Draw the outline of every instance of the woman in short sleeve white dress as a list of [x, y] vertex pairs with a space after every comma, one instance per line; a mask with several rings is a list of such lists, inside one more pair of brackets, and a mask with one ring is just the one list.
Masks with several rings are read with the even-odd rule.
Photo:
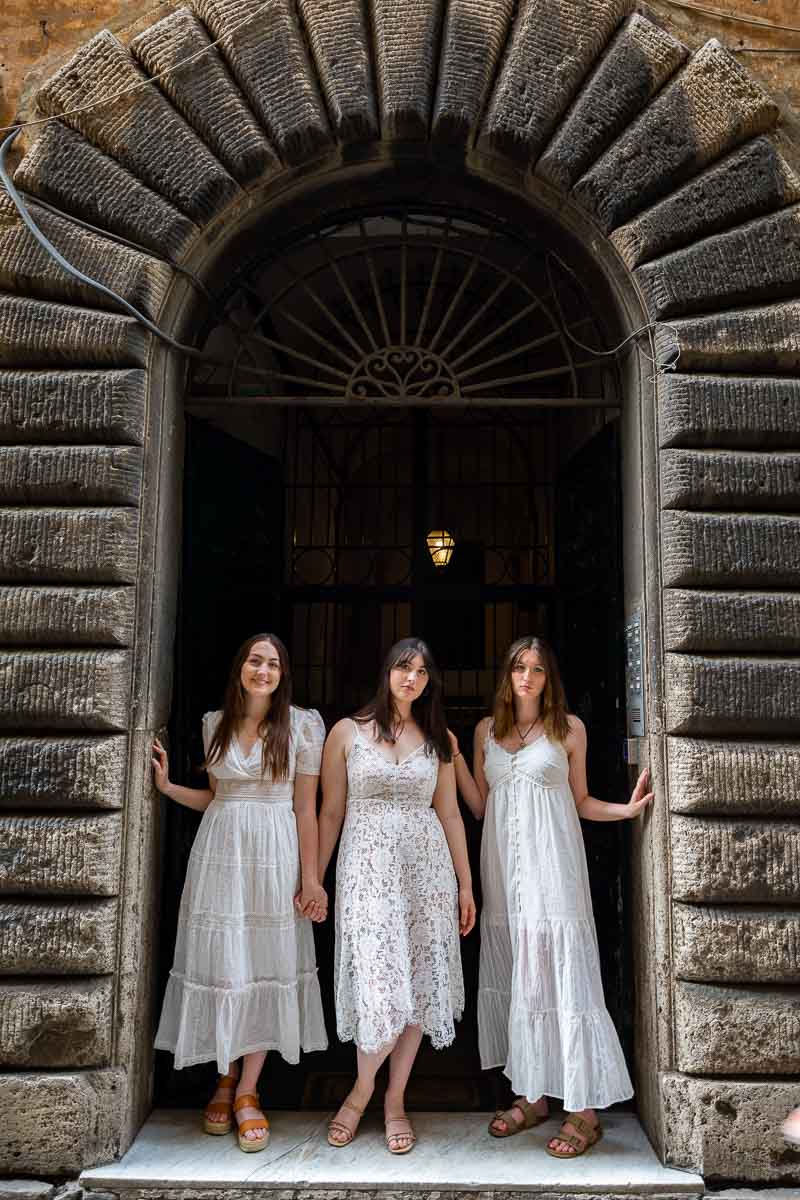
[[[234, 1107], [242, 1150], [263, 1149], [268, 1125], [257, 1101], [256, 1084], [267, 1050], [277, 1050], [288, 1063], [298, 1063], [300, 1053], [327, 1047], [310, 919], [323, 919], [328, 901], [317, 880], [316, 792], [325, 732], [319, 713], [291, 706], [289, 667], [285, 649], [274, 635], [259, 635], [244, 644], [234, 662], [223, 709], [203, 717], [203, 737], [210, 788], [203, 791], [170, 784], [164, 748], [156, 742], [154, 766], [158, 789], [177, 801], [205, 812], [193, 845], [181, 903], [174, 961], [166, 992], [155, 1046], [174, 1052], [176, 1068], [215, 1059], [223, 1078], [204, 1116], [207, 1133], [228, 1132]], [[238, 1080], [235, 1063], [244, 1060]]]

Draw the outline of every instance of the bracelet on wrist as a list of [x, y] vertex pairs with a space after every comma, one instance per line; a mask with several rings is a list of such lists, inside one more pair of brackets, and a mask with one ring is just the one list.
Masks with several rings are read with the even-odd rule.
[[452, 761], [454, 762], [460, 757], [462, 757], [462, 753], [463, 752], [459, 751], [453, 755]]

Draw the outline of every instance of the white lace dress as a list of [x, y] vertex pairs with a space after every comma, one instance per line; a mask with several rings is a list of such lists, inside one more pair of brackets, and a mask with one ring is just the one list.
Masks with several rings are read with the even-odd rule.
[[[299, 848], [293, 805], [294, 774], [319, 775], [325, 729], [318, 712], [291, 707], [290, 779], [275, 783], [261, 777], [261, 742], [246, 757], [235, 737], [224, 759], [208, 768], [216, 783], [215, 797], [204, 814], [192, 848], [180, 908], [174, 962], [168, 982], [155, 1046], [174, 1053], [176, 1068], [215, 1059], [222, 1073], [243, 1053], [276, 1049], [288, 1063], [298, 1063], [300, 1051], [324, 1050], [327, 1046], [310, 920], [298, 917], [292, 903], [300, 880]], [[222, 713], [214, 712], [203, 717], [203, 740], [206, 751]]]
[[347, 760], [347, 806], [337, 867], [336, 908], [335, 995], [339, 1039], [354, 1042], [364, 1052], [374, 1052], [391, 1042], [410, 1024], [420, 1026], [435, 1048], [445, 1047], [455, 1038], [454, 1022], [463, 1012], [464, 994], [458, 931], [458, 886], [444, 830], [431, 804], [437, 783], [439, 760], [420, 747], [395, 766], [361, 727], [357, 725]]
[[479, 1044], [482, 1068], [503, 1066], [515, 1093], [534, 1101], [543, 1094], [563, 1099], [567, 1111], [604, 1107], [631, 1097], [633, 1089], [617, 1034], [604, 1003], [587, 867], [580, 823], [568, 778], [568, 757], [562, 745], [543, 736], [512, 755], [497, 743], [489, 732], [485, 744], [485, 774], [490, 786], [480, 852], [483, 899], [478, 1004]]

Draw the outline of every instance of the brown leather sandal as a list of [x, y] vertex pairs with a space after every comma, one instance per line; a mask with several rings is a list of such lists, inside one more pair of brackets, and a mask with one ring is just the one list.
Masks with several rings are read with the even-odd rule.
[[[508, 1110], [497, 1110], [488, 1127], [490, 1135], [497, 1138], [509, 1137], [526, 1130], [533, 1128], [546, 1120], [549, 1114], [540, 1114], [536, 1112], [533, 1105], [524, 1097], [516, 1097]], [[494, 1129], [493, 1124], [495, 1120], [501, 1120], [507, 1125], [505, 1131]], [[521, 1122], [511, 1111], [516, 1107], [524, 1114]]]
[[[261, 1110], [259, 1097], [254, 1094], [243, 1094], [236, 1099], [233, 1106], [234, 1114], [245, 1108], [256, 1108], [260, 1114], [258, 1118], [248, 1118], [241, 1121], [237, 1120], [239, 1149], [247, 1153], [259, 1152], [265, 1148], [269, 1140], [269, 1121]], [[264, 1130], [263, 1135], [257, 1138], [248, 1139], [243, 1136], [247, 1132], [259, 1128]]]
[[[416, 1143], [417, 1139], [410, 1121], [406, 1116], [395, 1118], [386, 1118], [385, 1123], [385, 1139], [388, 1151], [395, 1155], [402, 1155], [411, 1151]], [[394, 1132], [390, 1132], [389, 1126], [400, 1124], [408, 1127]], [[400, 1139], [406, 1139], [406, 1145], [393, 1147], [391, 1143]]]
[[[365, 1110], [359, 1108], [346, 1098], [339, 1107], [338, 1112], [343, 1108], [347, 1108], [355, 1112], [359, 1116], [355, 1128], [351, 1130], [341, 1122], [333, 1119], [328, 1123], [327, 1140], [329, 1145], [335, 1148], [343, 1148], [352, 1142], [358, 1130], [358, 1126]], [[335, 1140], [331, 1139], [331, 1133], [341, 1134], [345, 1140]]]
[[[232, 1130], [233, 1099], [226, 1101], [210, 1101], [204, 1111], [204, 1131], [208, 1134], [215, 1136], [226, 1135]], [[228, 1074], [219, 1077], [216, 1088], [230, 1088], [233, 1092], [238, 1082], [238, 1077]], [[220, 1114], [227, 1118], [222, 1121], [213, 1121], [208, 1118], [215, 1114]]]
[[[568, 1152], [552, 1149], [549, 1144], [545, 1148], [548, 1155], [561, 1159], [572, 1159], [583, 1155], [599, 1141], [603, 1133], [601, 1125], [592, 1126], [578, 1114], [567, 1113], [558, 1134], [554, 1135], [551, 1141], [557, 1140], [565, 1143], [572, 1147], [572, 1151]], [[579, 1137], [563, 1132], [564, 1128], [568, 1123], [576, 1130]]]

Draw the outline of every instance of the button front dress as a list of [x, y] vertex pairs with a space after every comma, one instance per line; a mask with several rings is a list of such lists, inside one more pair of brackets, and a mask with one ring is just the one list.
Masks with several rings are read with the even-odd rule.
[[[291, 707], [289, 779], [277, 782], [261, 775], [261, 741], [247, 757], [235, 737], [223, 760], [210, 765], [209, 774], [216, 782], [215, 797], [204, 814], [192, 848], [181, 902], [173, 968], [170, 973], [155, 1046], [174, 1053], [176, 1068], [214, 1059], [223, 1074], [241, 1054], [276, 1049], [288, 1063], [298, 1063], [300, 1051], [324, 1050], [327, 1046], [310, 920], [298, 916], [292, 902], [300, 884], [299, 849], [293, 799], [295, 774], [319, 775], [325, 729], [318, 712]], [[203, 717], [203, 737], [206, 753], [222, 713], [214, 712]]]
[[437, 1049], [448, 1045], [455, 1037], [454, 1022], [463, 1012], [464, 994], [458, 931], [458, 887], [443, 827], [432, 805], [440, 761], [421, 746], [395, 765], [358, 724], [347, 759], [347, 806], [337, 866], [336, 911], [335, 994], [339, 1039], [354, 1042], [363, 1052], [374, 1052], [393, 1042], [409, 1024], [419, 1026]]
[[604, 1107], [631, 1097], [633, 1090], [616, 1030], [605, 1007], [585, 853], [579, 819], [570, 786], [568, 757], [563, 746], [544, 735], [512, 755], [496, 742], [489, 731], [485, 744], [485, 772], [489, 787], [481, 851], [483, 899], [478, 1005], [479, 1045], [482, 1068], [502, 1066], [516, 1094], [536, 1101], [542, 1094], [563, 1099], [567, 1111]]

